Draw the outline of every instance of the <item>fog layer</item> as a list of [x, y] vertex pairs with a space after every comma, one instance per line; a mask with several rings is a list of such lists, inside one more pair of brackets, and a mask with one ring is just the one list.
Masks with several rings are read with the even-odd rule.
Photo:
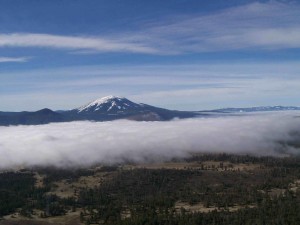
[[12, 168], [16, 166], [34, 166], [47, 165], [63, 167], [68, 166], [87, 166], [97, 163], [111, 164], [129, 161], [137, 162], [154, 161], [163, 161], [178, 158], [188, 157], [192, 153], [232, 153], [279, 156], [300, 154], [300, 122], [299, 113], [273, 113], [251, 114], [239, 116], [231, 116], [202, 118], [182, 120], [176, 120], [168, 122], [137, 122], [124, 120], [109, 122], [85, 122], [55, 123], [47, 125], [0, 127], [0, 168]]

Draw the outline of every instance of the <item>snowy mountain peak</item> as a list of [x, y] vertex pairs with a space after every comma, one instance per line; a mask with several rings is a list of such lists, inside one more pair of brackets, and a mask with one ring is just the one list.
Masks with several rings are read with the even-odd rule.
[[141, 104], [134, 103], [127, 99], [123, 97], [115, 96], [112, 95], [101, 98], [94, 100], [96, 101], [91, 102], [88, 104], [83, 106], [76, 109], [75, 110], [79, 113], [85, 112], [87, 113], [96, 112], [103, 113], [105, 112], [118, 113], [138, 108], [143, 107]]
[[94, 101], [88, 104], [87, 106], [96, 105], [97, 105], [109, 102], [110, 101], [114, 101], [124, 99], [126, 99], [118, 96], [108, 95], [110, 96], [107, 96], [97, 99]]

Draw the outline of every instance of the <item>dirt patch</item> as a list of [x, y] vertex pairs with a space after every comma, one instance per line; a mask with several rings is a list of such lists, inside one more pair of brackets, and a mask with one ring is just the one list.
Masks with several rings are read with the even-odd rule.
[[218, 207], [214, 206], [206, 207], [203, 203], [199, 203], [191, 205], [191, 204], [184, 202], [176, 202], [175, 205], [175, 209], [177, 213], [181, 213], [183, 208], [187, 213], [198, 213], [196, 212], [204, 213], [208, 213], [214, 211], [222, 211], [226, 210], [230, 212], [234, 212], [239, 210], [240, 209], [248, 207], [249, 208], [253, 208], [257, 206], [253, 205], [243, 206], [237, 205], [233, 206], [225, 208], [226, 207]]
[[289, 190], [295, 193], [300, 190], [300, 180], [295, 180], [293, 183], [289, 184]]
[[80, 214], [81, 210], [77, 210], [76, 212], [68, 212], [66, 215], [62, 216], [53, 217], [45, 218], [40, 218], [38, 212], [35, 213], [32, 218], [27, 218], [22, 216], [18, 213], [15, 213], [4, 217], [4, 219], [0, 221], [0, 225], [80, 225], [84, 224], [80, 222]]
[[100, 185], [109, 179], [113, 177], [115, 173], [113, 172], [98, 172], [91, 176], [84, 176], [80, 177], [77, 181], [72, 181], [65, 179], [58, 182], [54, 182], [50, 192], [47, 193], [50, 194], [54, 194], [62, 198], [74, 197], [77, 198], [78, 196], [79, 191], [84, 188], [92, 188], [96, 187]]
[[36, 180], [35, 187], [38, 188], [42, 188], [44, 187], [44, 183], [43, 181], [45, 177], [44, 175], [40, 175], [40, 174], [36, 172], [34, 173], [34, 177]]
[[269, 190], [268, 193], [271, 198], [273, 198], [281, 196], [285, 196], [286, 189], [272, 188], [274, 189]]
[[122, 211], [120, 215], [122, 220], [129, 218], [131, 218], [131, 213], [129, 209], [126, 209], [122, 210]]

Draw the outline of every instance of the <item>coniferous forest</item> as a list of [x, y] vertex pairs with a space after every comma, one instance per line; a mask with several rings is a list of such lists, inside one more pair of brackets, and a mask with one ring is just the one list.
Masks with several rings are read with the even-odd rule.
[[96, 165], [91, 168], [25, 168], [15, 171], [2, 171], [0, 175], [0, 224], [83, 224], [146, 225], [221, 224], [225, 225], [244, 224], [285, 224], [295, 225], [300, 224], [300, 158], [294, 157], [281, 158], [218, 154], [196, 155], [184, 160], [174, 160], [166, 163], [134, 164], [129, 162], [125, 165], [104, 166]]

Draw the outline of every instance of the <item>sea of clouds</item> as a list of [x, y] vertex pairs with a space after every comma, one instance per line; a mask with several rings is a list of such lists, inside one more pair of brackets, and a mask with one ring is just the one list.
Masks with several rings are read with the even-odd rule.
[[165, 122], [141, 122], [122, 120], [107, 122], [91, 122], [87, 121], [63, 123], [56, 123], [34, 126], [20, 126], [0, 127], [0, 169], [6, 169], [21, 166], [55, 166], [59, 167], [80, 166], [88, 166], [98, 163], [109, 164], [121, 163], [129, 161], [136, 162], [166, 161], [175, 158], [182, 158], [190, 156], [190, 153], [228, 153], [249, 154], [261, 156], [277, 156], [300, 155], [300, 112], [282, 112], [280, 113], [250, 113], [242, 115], [221, 116], [169, 121]]

